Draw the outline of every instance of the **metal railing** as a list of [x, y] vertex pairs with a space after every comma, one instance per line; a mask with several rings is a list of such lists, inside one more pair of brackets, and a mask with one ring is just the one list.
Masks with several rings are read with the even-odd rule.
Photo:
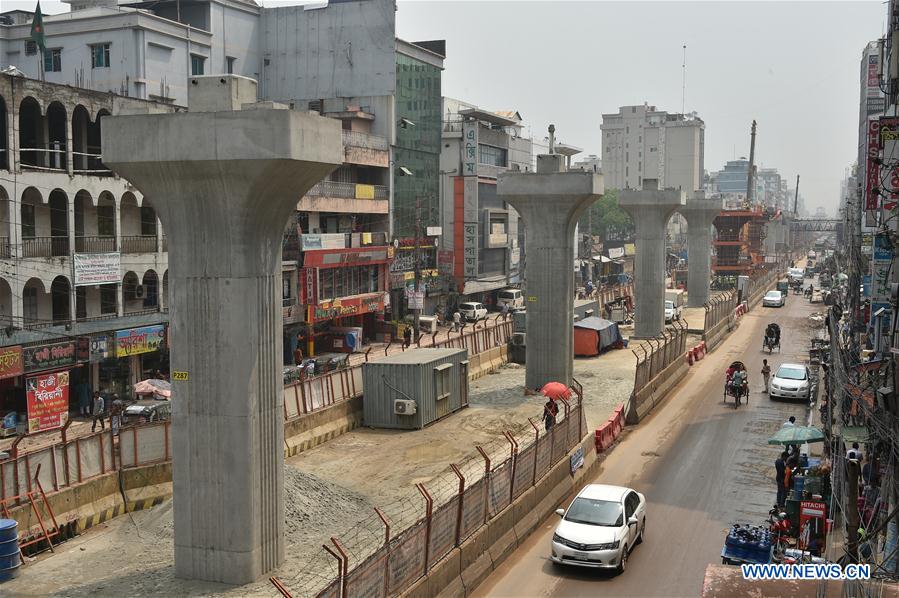
[[[368, 233], [346, 233], [304, 234], [299, 238], [299, 246], [295, 248], [296, 252], [314, 249], [333, 249], [356, 248], [372, 246], [384, 246], [388, 244], [387, 232], [372, 232]], [[289, 241], [282, 245], [283, 251], [282, 260], [299, 258], [289, 258], [283, 256], [291, 254], [295, 247], [294, 243]]]
[[343, 130], [342, 135], [343, 145], [370, 149], [388, 151], [388, 143], [386, 138], [361, 132]]
[[142, 236], [123, 236], [121, 249], [122, 253], [155, 253], [157, 250], [157, 240], [156, 236]]
[[63, 143], [58, 150], [55, 146], [53, 149], [47, 147], [27, 148], [20, 147], [19, 151], [20, 157], [20, 164], [23, 168], [32, 169], [54, 171], [62, 171], [66, 170], [66, 151]]
[[0, 258], [11, 258], [11, 250], [8, 237], [0, 237]]
[[23, 257], [27, 258], [40, 257], [69, 256], [69, 242], [68, 237], [56, 236], [49, 237], [35, 237], [23, 239]]
[[[350, 199], [357, 199], [357, 184], [344, 182], [332, 181], [322, 181], [313, 186], [306, 194], [307, 197], [326, 197]], [[366, 185], [374, 188], [374, 199], [379, 200], [385, 200], [389, 198], [387, 186], [381, 185]]]
[[115, 236], [76, 236], [75, 241], [75, 252], [95, 253], [112, 252], [116, 251]]

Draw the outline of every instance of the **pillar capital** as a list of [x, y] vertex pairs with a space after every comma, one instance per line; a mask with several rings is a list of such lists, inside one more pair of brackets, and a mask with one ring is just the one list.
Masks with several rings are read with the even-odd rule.
[[103, 162], [138, 188], [153, 203], [168, 234], [171, 294], [171, 368], [189, 373], [189, 381], [175, 381], [172, 430], [176, 576], [235, 584], [250, 583], [279, 565], [284, 559], [282, 343], [280, 297], [281, 240], [286, 221], [306, 191], [344, 161], [340, 125], [337, 120], [286, 110], [258, 109], [251, 110], [119, 116], [103, 118]]

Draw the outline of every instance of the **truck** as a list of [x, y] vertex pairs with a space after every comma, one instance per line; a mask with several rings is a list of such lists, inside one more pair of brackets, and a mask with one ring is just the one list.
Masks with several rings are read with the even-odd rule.
[[799, 280], [801, 283], [804, 279], [804, 268], [797, 268], [791, 267], [788, 272], [788, 277], [791, 282]]
[[665, 323], [670, 323], [680, 317], [683, 308], [686, 304], [686, 296], [683, 290], [679, 289], [667, 289], [665, 292], [665, 300], [664, 304], [665, 316]]

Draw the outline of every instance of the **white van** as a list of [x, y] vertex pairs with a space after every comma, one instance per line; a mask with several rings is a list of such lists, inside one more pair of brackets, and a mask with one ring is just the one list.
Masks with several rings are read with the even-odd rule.
[[510, 311], [516, 308], [524, 307], [524, 297], [519, 289], [508, 288], [498, 291], [497, 296], [497, 306], [501, 309], [503, 305], [507, 305]]

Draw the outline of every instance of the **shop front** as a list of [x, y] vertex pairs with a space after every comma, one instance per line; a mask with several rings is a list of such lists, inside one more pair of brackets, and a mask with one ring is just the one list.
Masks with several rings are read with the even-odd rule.
[[168, 372], [169, 366], [168, 345], [166, 341], [167, 326], [162, 324], [122, 330], [91, 336], [89, 358], [92, 369], [92, 387], [107, 396], [114, 394], [125, 400], [132, 398], [132, 389], [134, 384], [142, 380], [156, 377], [158, 372], [163, 375]]

